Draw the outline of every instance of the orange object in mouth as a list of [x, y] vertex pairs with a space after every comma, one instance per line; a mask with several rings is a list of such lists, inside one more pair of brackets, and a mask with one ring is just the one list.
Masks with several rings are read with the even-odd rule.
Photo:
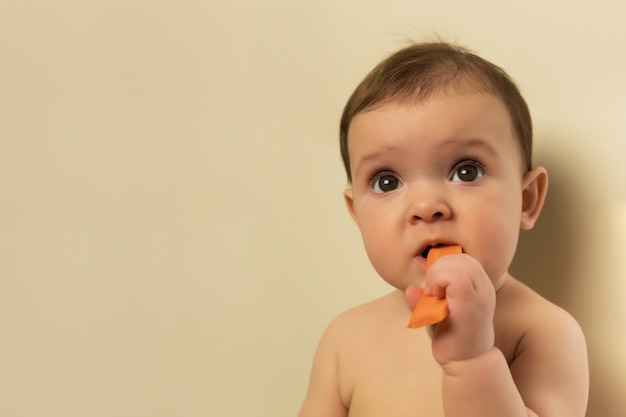
[[[447, 301], [443, 298], [439, 298], [432, 296], [422, 295], [415, 307], [408, 323], [408, 328], [417, 328], [435, 324], [440, 322], [446, 318], [448, 313]], [[459, 254], [463, 252], [461, 245], [448, 245], [446, 246], [437, 246], [433, 247], [429, 250], [426, 262], [426, 270], [439, 258], [446, 255]]]

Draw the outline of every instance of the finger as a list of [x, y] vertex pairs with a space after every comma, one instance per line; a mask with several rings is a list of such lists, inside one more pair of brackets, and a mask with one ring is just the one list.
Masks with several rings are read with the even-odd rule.
[[420, 286], [411, 285], [406, 288], [405, 293], [405, 298], [408, 305], [412, 311], [415, 307], [415, 306], [424, 293], [424, 291]]

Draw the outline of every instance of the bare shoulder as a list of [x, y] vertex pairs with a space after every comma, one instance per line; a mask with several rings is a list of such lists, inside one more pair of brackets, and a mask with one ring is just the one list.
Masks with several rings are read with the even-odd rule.
[[347, 410], [351, 406], [355, 374], [355, 367], [368, 361], [364, 356], [370, 351], [371, 341], [376, 339], [376, 333], [386, 328], [385, 323], [404, 312], [399, 306], [397, 294], [393, 293], [376, 300], [351, 308], [331, 321], [321, 338], [315, 356], [308, 391], [299, 416], [304, 417], [321, 415], [342, 417], [347, 415]]
[[335, 329], [343, 331], [347, 328], [351, 331], [357, 331], [360, 329], [371, 331], [375, 327], [388, 325], [390, 321], [396, 321], [400, 319], [407, 318], [409, 310], [404, 300], [404, 295], [400, 291], [396, 290], [387, 295], [360, 305], [353, 307], [337, 316], [330, 324], [328, 328], [329, 332], [333, 333]]
[[353, 357], [354, 352], [361, 352], [363, 346], [371, 346], [372, 340], [376, 340], [392, 329], [404, 330], [409, 316], [409, 312], [402, 293], [397, 290], [393, 292], [375, 300], [353, 307], [342, 313], [330, 322], [325, 331], [320, 342], [327, 349], [331, 349], [341, 358], [342, 353]]
[[527, 286], [512, 278], [498, 294], [498, 302], [496, 314], [496, 327], [509, 328], [521, 333], [522, 339], [530, 339], [538, 337], [542, 340], [544, 339], [559, 338], [567, 336], [575, 338], [584, 343], [584, 338], [579, 324], [569, 312], [546, 299]]
[[523, 284], [515, 280], [511, 280], [498, 296], [496, 330], [500, 335], [499, 343], [509, 362], [511, 372], [527, 406], [538, 414], [548, 416], [557, 415], [584, 416], [588, 394], [588, 364], [585, 338], [580, 326], [573, 316], [563, 309], [547, 300]]

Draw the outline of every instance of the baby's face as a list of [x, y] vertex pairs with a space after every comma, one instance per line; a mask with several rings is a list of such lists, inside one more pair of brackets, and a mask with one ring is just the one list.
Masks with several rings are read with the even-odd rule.
[[391, 104], [355, 116], [350, 126], [348, 144], [352, 174], [352, 187], [345, 191], [348, 208], [360, 229], [367, 253], [374, 267], [387, 282], [402, 290], [409, 284], [421, 284], [425, 268], [424, 250], [430, 245], [455, 243], [461, 245], [465, 252], [479, 260], [498, 289], [504, 282], [517, 245], [521, 219], [524, 170], [521, 156], [505, 106], [495, 96], [484, 94], [440, 95], [421, 103]]

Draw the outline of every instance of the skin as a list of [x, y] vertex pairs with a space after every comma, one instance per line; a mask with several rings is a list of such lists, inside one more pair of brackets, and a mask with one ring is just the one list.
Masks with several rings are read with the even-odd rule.
[[[532, 228], [540, 213], [547, 189], [547, 172], [541, 167], [525, 172], [508, 114], [500, 100], [490, 94], [441, 94], [420, 103], [391, 103], [355, 116], [350, 127], [348, 141], [353, 183], [344, 193], [348, 210], [359, 228], [370, 261], [381, 277], [396, 289], [390, 294], [342, 314], [329, 325], [319, 344], [314, 361], [309, 388], [299, 416], [377, 416], [480, 417], [499, 416], [584, 417], [588, 390], [588, 372], [585, 340], [577, 323], [568, 313], [539, 296], [507, 273], [517, 246], [519, 230]], [[412, 309], [422, 293], [447, 297], [450, 315], [441, 323], [428, 329], [408, 330], [406, 326]], [[441, 258], [426, 273], [423, 252], [428, 245], [460, 243], [465, 253]]]

